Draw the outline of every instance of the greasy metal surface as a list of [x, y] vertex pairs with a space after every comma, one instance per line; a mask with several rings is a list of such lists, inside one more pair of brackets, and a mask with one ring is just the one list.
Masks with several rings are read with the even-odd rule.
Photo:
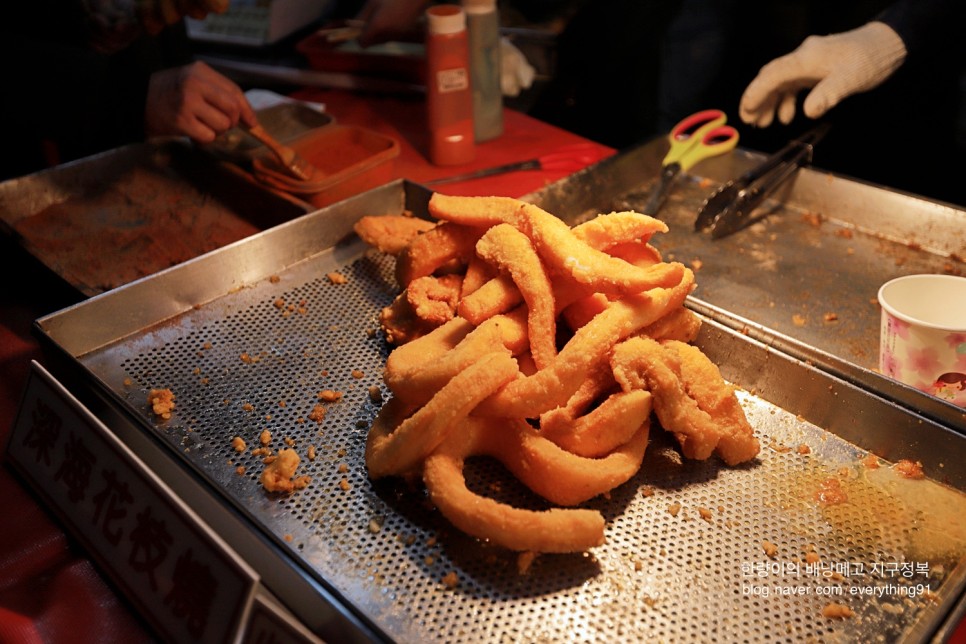
[[[738, 149], [733, 154], [703, 161], [681, 177], [658, 216], [668, 224], [670, 231], [654, 238], [666, 259], [680, 261], [696, 269], [699, 281], [694, 297], [791, 337], [866, 369], [877, 369], [880, 311], [875, 297], [880, 286], [896, 276], [917, 273], [966, 274], [966, 211], [809, 168], [802, 169], [769, 200], [761, 213], [772, 213], [751, 227], [723, 239], [712, 241], [710, 234], [693, 232], [693, 224], [702, 203], [716, 187], [763, 160], [764, 155]], [[667, 141], [659, 139], [600, 163], [527, 197], [563, 218], [575, 223], [604, 211], [641, 209], [656, 182]]]
[[[368, 250], [348, 233], [355, 216], [401, 211], [425, 200], [395, 198], [393, 185], [267, 232], [162, 275], [125, 287], [38, 322], [42, 333], [75, 356], [80, 366], [169, 447], [171, 458], [182, 459], [287, 554], [282, 560], [250, 562], [257, 568], [300, 566], [332, 586], [391, 639], [402, 641], [771, 641], [777, 638], [799, 641], [919, 641], [927, 638], [961, 594], [964, 577], [966, 495], [931, 479], [912, 481], [897, 476], [887, 463], [873, 471], [861, 460], [873, 449], [890, 457], [922, 459], [930, 478], [942, 480], [966, 458], [962, 436], [709, 320], [698, 341], [727, 378], [746, 388], [740, 396], [764, 448], [755, 463], [731, 469], [716, 461], [682, 462], [673, 444], [656, 427], [641, 473], [607, 497], [588, 502], [607, 517], [607, 544], [586, 555], [545, 555], [521, 574], [515, 555], [466, 539], [428, 506], [418, 482], [368, 482], [364, 462], [364, 440], [382, 395], [381, 372], [388, 349], [377, 329], [376, 314], [395, 294], [391, 260]], [[263, 429], [270, 431], [273, 451], [291, 444], [303, 458], [298, 473], [313, 477], [308, 488], [283, 497], [266, 494], [258, 482], [261, 459], [232, 449], [235, 435], [255, 446]], [[473, 461], [468, 477], [475, 489], [531, 508], [542, 504], [487, 460]], [[177, 397], [177, 411], [170, 421], [156, 422], [145, 407], [148, 390], [169, 386]], [[849, 502], [823, 505], [816, 495], [831, 477], [839, 479]], [[323, 388], [344, 392], [319, 423], [309, 418]], [[289, 605], [312, 606], [303, 586], [270, 589]], [[821, 617], [822, 608], [834, 600], [852, 607], [857, 616], [842, 620]], [[181, 272], [209, 275], [208, 291], [193, 292]], [[135, 305], [152, 295], [168, 302], [146, 315]], [[77, 321], [99, 319], [103, 330], [85, 330]], [[108, 312], [130, 307], [131, 317], [117, 321]], [[459, 584], [450, 590], [441, 581], [455, 571]], [[331, 271], [346, 276], [344, 285], [329, 280]], [[765, 553], [766, 541], [777, 546], [772, 557]], [[245, 278], [224, 274], [236, 267]], [[811, 550], [818, 561], [806, 565]]]
[[221, 163], [212, 155], [175, 139], [157, 143], [133, 144], [30, 175], [0, 183], [0, 228], [15, 237], [30, 254], [82, 293], [91, 296], [170, 267], [299, 216], [313, 209], [308, 204], [285, 194], [266, 189], [233, 163]]

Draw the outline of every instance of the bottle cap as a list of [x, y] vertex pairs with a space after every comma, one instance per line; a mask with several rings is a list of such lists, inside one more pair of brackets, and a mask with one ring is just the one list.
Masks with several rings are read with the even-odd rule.
[[496, 0], [461, 0], [461, 3], [465, 11], [470, 14], [482, 14], [491, 12], [496, 10], [497, 5]]
[[452, 34], [465, 30], [466, 22], [464, 11], [459, 6], [453, 5], [439, 5], [428, 8], [426, 12], [429, 33], [434, 34]]

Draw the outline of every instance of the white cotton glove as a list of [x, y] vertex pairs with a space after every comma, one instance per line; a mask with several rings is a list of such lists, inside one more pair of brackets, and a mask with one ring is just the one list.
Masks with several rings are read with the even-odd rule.
[[796, 95], [802, 89], [813, 88], [806, 98], [802, 109], [807, 117], [815, 119], [820, 117], [846, 97], [874, 88], [883, 82], [903, 64], [907, 53], [904, 43], [894, 30], [882, 22], [873, 21], [851, 31], [825, 36], [810, 36], [795, 50], [766, 64], [746, 89], [740, 101], [739, 114], [743, 122], [760, 127], [767, 127], [772, 123], [776, 110], [781, 123], [789, 124], [795, 115]]
[[535, 75], [535, 71], [521, 51], [506, 38], [501, 38], [501, 90], [503, 95], [513, 97], [519, 96], [521, 90], [531, 88]]

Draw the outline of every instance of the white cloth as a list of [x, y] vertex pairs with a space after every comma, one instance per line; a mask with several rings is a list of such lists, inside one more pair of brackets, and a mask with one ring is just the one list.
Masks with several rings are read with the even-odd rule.
[[501, 91], [504, 96], [517, 97], [523, 89], [529, 89], [532, 85], [535, 75], [535, 71], [533, 67], [528, 61], [523, 53], [506, 38], [501, 38]]
[[851, 31], [825, 36], [810, 36], [795, 50], [766, 64], [746, 89], [740, 101], [739, 114], [744, 122], [760, 127], [767, 127], [772, 123], [776, 112], [781, 123], [790, 124], [795, 112], [798, 91], [811, 88], [803, 104], [803, 113], [810, 118], [819, 118], [845, 98], [853, 94], [870, 90], [881, 84], [901, 66], [907, 54], [903, 41], [892, 28], [881, 22], [873, 21]]

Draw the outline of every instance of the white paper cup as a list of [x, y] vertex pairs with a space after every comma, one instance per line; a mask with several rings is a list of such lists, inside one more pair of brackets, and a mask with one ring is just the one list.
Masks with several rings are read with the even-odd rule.
[[878, 300], [882, 309], [881, 319], [879, 364], [881, 373], [927, 393], [966, 408], [966, 277], [932, 274], [902, 276], [887, 282], [879, 289]]

